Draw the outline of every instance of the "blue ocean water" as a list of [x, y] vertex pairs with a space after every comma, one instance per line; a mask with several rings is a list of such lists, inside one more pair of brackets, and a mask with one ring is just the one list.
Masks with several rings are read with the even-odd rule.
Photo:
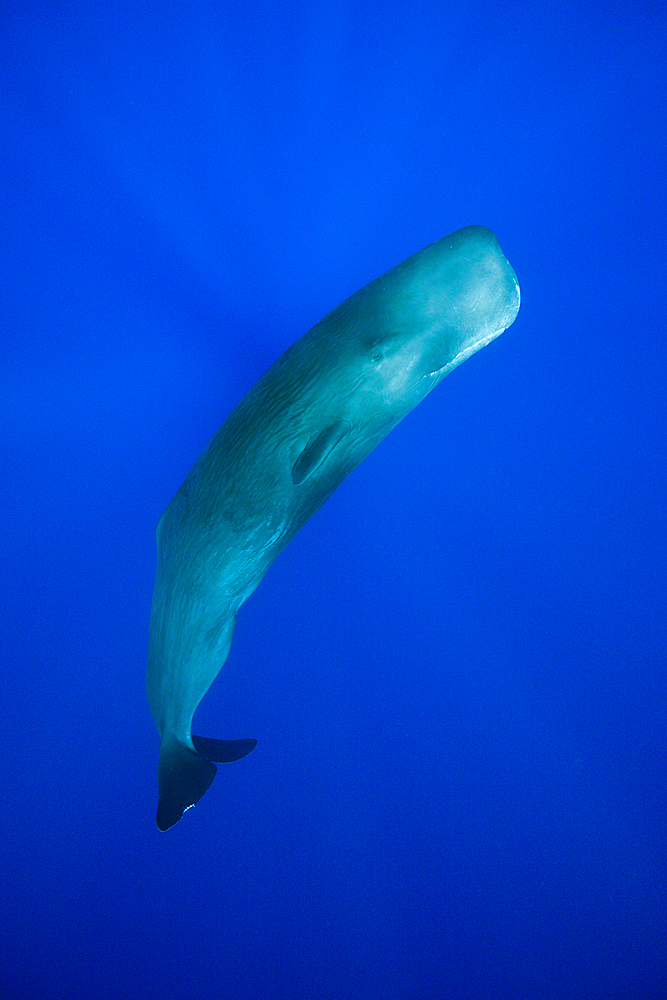
[[[667, 13], [658, 3], [367, 3], [8, 3], [2, 13], [2, 394], [2, 704], [4, 716], [0, 994], [4, 1000], [179, 997], [297, 1000], [663, 1000], [667, 995], [665, 284]], [[240, 613], [231, 657], [198, 711], [196, 732], [215, 738], [256, 737], [259, 745], [246, 760], [222, 766], [205, 799], [166, 835], [156, 830], [158, 736], [145, 701], [144, 676], [158, 517], [229, 410], [282, 351], [346, 296], [424, 245], [470, 223], [492, 227], [519, 277], [523, 303], [515, 325], [448, 377], [362, 464], [284, 552]]]

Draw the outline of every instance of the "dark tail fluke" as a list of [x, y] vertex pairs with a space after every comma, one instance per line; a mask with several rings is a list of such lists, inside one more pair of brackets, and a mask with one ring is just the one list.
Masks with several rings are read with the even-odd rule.
[[244, 757], [256, 746], [257, 741], [252, 739], [224, 741], [192, 736], [197, 753], [174, 737], [164, 737], [161, 743], [158, 770], [159, 799], [157, 815], [157, 827], [164, 832], [179, 821], [185, 811], [195, 805], [210, 787], [217, 770], [213, 762], [230, 762]]
[[253, 739], [229, 740], [230, 741], [210, 739], [193, 735], [191, 737], [195, 747], [199, 753], [210, 761], [221, 763], [231, 762], [242, 758], [251, 752], [257, 744], [257, 740]]

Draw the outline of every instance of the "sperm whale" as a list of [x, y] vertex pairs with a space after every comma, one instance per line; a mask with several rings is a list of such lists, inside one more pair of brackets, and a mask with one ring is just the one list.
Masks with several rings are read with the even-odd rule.
[[340, 304], [282, 354], [233, 409], [193, 467], [159, 521], [157, 529], [158, 558], [151, 616], [146, 684], [150, 709], [160, 734], [158, 828], [168, 830], [204, 795], [216, 773], [215, 763], [242, 758], [256, 746], [256, 739], [219, 740], [193, 736], [191, 726], [195, 710], [224, 664], [230, 649], [238, 610], [258, 586], [270, 565], [306, 522], [371, 451], [449, 372], [508, 328], [519, 311], [520, 295], [516, 276], [491, 230], [471, 225], [433, 243], [375, 279]]

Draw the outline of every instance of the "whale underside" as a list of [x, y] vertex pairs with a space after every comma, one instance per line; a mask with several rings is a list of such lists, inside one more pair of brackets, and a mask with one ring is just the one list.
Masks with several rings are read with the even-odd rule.
[[157, 530], [158, 557], [151, 618], [146, 684], [150, 708], [160, 734], [158, 827], [165, 831], [204, 795], [216, 773], [215, 763], [238, 760], [255, 748], [256, 739], [214, 740], [191, 734], [194, 711], [227, 659], [239, 610], [284, 547], [360, 462], [449, 372], [504, 331], [515, 320], [521, 299], [517, 279], [491, 230], [471, 225], [423, 249], [350, 296], [282, 354], [231, 412], [196, 463], [160, 519]]

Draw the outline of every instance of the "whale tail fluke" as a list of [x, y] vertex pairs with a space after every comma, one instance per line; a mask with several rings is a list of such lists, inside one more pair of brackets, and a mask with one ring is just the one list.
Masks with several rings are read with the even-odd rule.
[[156, 821], [159, 829], [164, 832], [179, 821], [185, 811], [195, 805], [209, 788], [218, 770], [213, 762], [229, 762], [242, 758], [254, 749], [257, 743], [254, 739], [224, 741], [192, 736], [192, 740], [197, 751], [192, 750], [174, 736], [164, 736], [161, 742], [158, 770], [159, 801]]
[[197, 736], [193, 734], [191, 738], [195, 747], [199, 753], [210, 761], [218, 763], [225, 763], [235, 761], [242, 758], [251, 752], [257, 744], [257, 740], [253, 739], [227, 740], [217, 740]]

